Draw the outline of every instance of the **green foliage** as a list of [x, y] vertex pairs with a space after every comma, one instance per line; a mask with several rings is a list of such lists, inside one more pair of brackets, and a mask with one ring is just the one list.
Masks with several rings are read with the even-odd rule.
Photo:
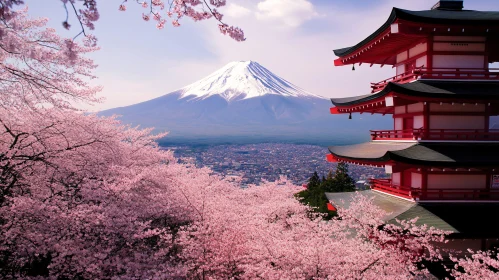
[[337, 166], [334, 176], [332, 176], [332, 172], [329, 172], [327, 179], [321, 184], [324, 184], [324, 188], [325, 192], [351, 192], [355, 191], [355, 181], [349, 176], [348, 171], [348, 166], [346, 163], [340, 162]]
[[336, 211], [331, 211], [327, 209], [327, 203], [329, 202], [325, 194], [327, 192], [350, 192], [355, 191], [355, 182], [348, 174], [348, 165], [344, 163], [338, 163], [334, 176], [331, 170], [325, 178], [323, 175], [322, 180], [316, 172], [312, 175], [308, 182], [307, 189], [300, 192], [296, 195], [300, 202], [313, 208], [315, 212], [326, 214], [324, 219], [330, 219], [336, 215]]

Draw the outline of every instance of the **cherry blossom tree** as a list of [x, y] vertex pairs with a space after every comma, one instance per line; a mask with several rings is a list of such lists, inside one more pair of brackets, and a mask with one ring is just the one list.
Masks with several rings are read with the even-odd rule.
[[[226, 5], [226, 0], [171, 0], [167, 1], [161, 0], [118, 0], [123, 2], [117, 7], [121, 11], [126, 11], [128, 3], [140, 5], [144, 10], [142, 17], [145, 21], [154, 20], [158, 29], [163, 29], [168, 21], [175, 27], [179, 27], [183, 18], [190, 18], [195, 21], [199, 21], [214, 18], [218, 23], [218, 27], [221, 33], [228, 36], [237, 41], [245, 41], [244, 32], [240, 28], [226, 24], [222, 19], [224, 15], [217, 9]], [[100, 16], [97, 4], [98, 0], [60, 0], [64, 5], [66, 16], [62, 24], [66, 29], [70, 29], [71, 25], [68, 18], [70, 13], [74, 13], [78, 21], [80, 32], [75, 36], [84, 35], [92, 40], [96, 39], [87, 33], [86, 29], [94, 30], [95, 26], [95, 22], [99, 20]], [[24, 4], [25, 0], [0, 0], [0, 18], [9, 13], [14, 6]]]
[[471, 250], [468, 250], [469, 255], [462, 258], [458, 258], [451, 255], [450, 259], [456, 264], [451, 271], [451, 275], [456, 279], [499, 279], [499, 270], [498, 249], [495, 250], [487, 251], [481, 251], [475, 252]]
[[95, 95], [99, 88], [89, 86], [88, 80], [94, 78], [91, 73], [95, 66], [84, 54], [97, 49], [91, 46], [83, 46], [73, 41], [59, 38], [52, 29], [42, 29], [47, 20], [28, 19], [27, 10], [17, 11], [9, 10], [0, 23], [1, 94], [0, 103], [0, 263], [2, 278], [15, 278], [33, 276], [100, 279], [113, 275], [122, 275], [146, 277], [160, 272], [165, 276], [178, 274], [167, 255], [162, 258], [152, 258], [158, 251], [168, 248], [167, 242], [164, 247], [158, 237], [165, 230], [155, 225], [157, 219], [168, 219], [172, 225], [186, 220], [188, 211], [173, 198], [169, 197], [168, 190], [162, 187], [172, 185], [156, 182], [155, 173], [184, 175], [170, 152], [159, 150], [155, 140], [163, 135], [152, 136], [149, 130], [137, 130], [119, 124], [116, 120], [83, 114], [74, 108], [74, 102], [97, 102]]
[[[198, 190], [184, 189], [195, 216], [191, 223], [179, 232], [179, 239], [182, 249], [181, 257], [187, 267], [188, 279], [228, 279], [232, 278], [247, 279], [380, 279], [396, 279], [428, 275], [428, 271], [416, 265], [423, 260], [434, 261], [441, 259], [439, 251], [434, 245], [443, 242], [444, 232], [429, 228], [416, 226], [414, 221], [401, 221], [399, 225], [392, 225], [381, 228], [383, 224], [381, 217], [386, 214], [374, 206], [371, 200], [359, 195], [352, 204], [351, 208], [340, 213], [340, 218], [330, 221], [323, 220], [321, 216], [311, 213], [309, 208], [299, 203], [293, 196], [300, 189], [283, 180], [243, 189], [216, 181], [208, 181], [205, 186]], [[360, 218], [360, 213], [368, 213]]]
[[47, 19], [28, 20], [27, 15], [27, 10], [16, 12], [4, 12], [2, 24], [0, 26], [0, 51], [1, 57], [0, 72], [1, 86], [4, 93], [1, 96], [1, 101], [4, 108], [12, 107], [19, 108], [26, 106], [30, 107], [48, 105], [60, 108], [67, 108], [72, 107], [71, 102], [97, 102], [95, 95], [100, 87], [91, 87], [88, 82], [95, 78], [92, 74], [92, 70], [96, 67], [92, 60], [84, 57], [85, 54], [96, 50], [91, 41], [85, 40], [86, 46], [79, 45], [72, 41], [58, 37], [54, 29], [39, 29], [46, 25]]

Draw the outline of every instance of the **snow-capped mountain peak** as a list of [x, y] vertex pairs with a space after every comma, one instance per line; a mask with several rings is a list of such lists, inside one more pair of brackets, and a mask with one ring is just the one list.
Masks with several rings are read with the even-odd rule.
[[253, 61], [236, 61], [228, 64], [204, 78], [181, 89], [182, 94], [180, 98], [204, 99], [216, 95], [223, 97], [226, 101], [231, 101], [254, 98], [269, 94], [279, 95], [289, 97], [306, 97], [319, 98], [323, 99], [323, 97], [316, 95], [310, 93], [277, 76], [258, 63]]
[[207, 139], [218, 139], [224, 143], [233, 139], [244, 142], [250, 139], [260, 139], [257, 141], [298, 140], [325, 139], [329, 142], [334, 138], [345, 142], [341, 132], [349, 131], [350, 136], [353, 130], [361, 132], [358, 137], [365, 137], [364, 133], [368, 128], [386, 129], [390, 125], [389, 119], [384, 122], [374, 117], [369, 119], [375, 121], [371, 124], [357, 117], [344, 123], [345, 118], [334, 118], [330, 114], [330, 100], [309, 93], [272, 73], [257, 63], [250, 61], [230, 63], [207, 77], [182, 89], [169, 93], [157, 98], [130, 106], [112, 109], [98, 113], [104, 116], [119, 115], [122, 122], [133, 126], [154, 127], [159, 131], [170, 131], [168, 139], [177, 139], [178, 143], [206, 143]]

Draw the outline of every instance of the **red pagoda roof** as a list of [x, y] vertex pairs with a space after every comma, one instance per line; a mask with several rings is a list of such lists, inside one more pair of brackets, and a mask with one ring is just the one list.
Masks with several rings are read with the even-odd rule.
[[[339, 58], [335, 60], [335, 65], [338, 66], [359, 63], [381, 64], [394, 65], [396, 62], [396, 51], [406, 49], [419, 43], [430, 34], [437, 35], [453, 35], [488, 36], [499, 32], [499, 11], [491, 11], [453, 10], [443, 10], [439, 9], [419, 11], [410, 11], [397, 8], [393, 8], [388, 20], [377, 30], [365, 39], [354, 46], [334, 50], [334, 52]], [[499, 52], [495, 53], [491, 53], [488, 59], [490, 63], [499, 61]], [[499, 47], [499, 40], [495, 39], [491, 44], [491, 49]]]

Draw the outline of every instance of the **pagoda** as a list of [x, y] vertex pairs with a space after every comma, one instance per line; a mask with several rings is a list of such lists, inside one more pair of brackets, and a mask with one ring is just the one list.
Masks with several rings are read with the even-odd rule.
[[331, 114], [348, 114], [351, 119], [351, 113], [393, 115], [393, 130], [370, 131], [372, 141], [365, 143], [347, 146], [330, 146], [327, 161], [384, 167], [387, 174], [387, 179], [371, 179], [371, 189], [375, 192], [413, 202], [484, 202], [499, 201], [499, 130], [492, 129], [491, 117], [499, 115], [499, 69], [491, 69], [488, 64], [499, 61], [499, 12], [464, 10], [462, 1], [440, 1], [429, 10], [413, 11], [394, 8], [386, 22], [372, 34], [354, 46], [335, 50], [335, 66], [351, 66], [370, 65], [392, 66], [395, 76], [378, 82], [371, 83], [372, 93], [346, 98], [332, 98]]

